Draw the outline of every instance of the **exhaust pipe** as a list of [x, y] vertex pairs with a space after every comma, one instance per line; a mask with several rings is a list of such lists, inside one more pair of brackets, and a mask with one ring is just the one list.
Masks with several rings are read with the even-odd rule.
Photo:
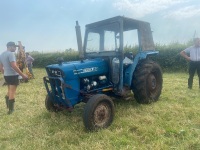
[[76, 23], [76, 27], [75, 25], [76, 32], [77, 42], [79, 54], [79, 58], [82, 59], [84, 58], [84, 56], [82, 44], [81, 30], [79, 25], [77, 20]]

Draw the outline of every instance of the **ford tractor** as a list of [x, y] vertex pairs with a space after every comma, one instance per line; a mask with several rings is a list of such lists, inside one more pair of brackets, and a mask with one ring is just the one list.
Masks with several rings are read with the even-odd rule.
[[[47, 110], [56, 112], [65, 109], [71, 112], [76, 104], [84, 101], [85, 105], [83, 115], [83, 121], [84, 125], [87, 130], [96, 130], [110, 126], [114, 117], [114, 105], [113, 101], [117, 98], [123, 100], [128, 94], [134, 97], [137, 102], [143, 104], [147, 104], [158, 100], [161, 93], [163, 80], [161, 68], [157, 63], [153, 61], [152, 57], [159, 54], [159, 52], [155, 50], [150, 23], [129, 18], [122, 16], [117, 16], [112, 18], [92, 23], [86, 25], [84, 40], [84, 42], [82, 42], [80, 27], [77, 21], [75, 26], [80, 60], [65, 62], [62, 58], [57, 62], [59, 63], [46, 66], [47, 76], [43, 78], [47, 93], [45, 104]], [[130, 53], [126, 53], [124, 49], [130, 45], [137, 48], [136, 54]]]

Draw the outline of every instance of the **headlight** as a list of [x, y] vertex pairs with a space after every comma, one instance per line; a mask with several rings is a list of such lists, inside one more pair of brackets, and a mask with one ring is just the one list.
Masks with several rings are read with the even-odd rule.
[[62, 71], [58, 69], [54, 69], [50, 68], [48, 70], [50, 76], [57, 77], [62, 77]]

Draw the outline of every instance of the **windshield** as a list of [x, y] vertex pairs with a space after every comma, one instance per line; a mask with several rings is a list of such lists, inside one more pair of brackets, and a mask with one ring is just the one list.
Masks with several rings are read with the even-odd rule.
[[100, 26], [97, 28], [88, 29], [90, 30], [87, 32], [87, 36], [86, 51], [87, 53], [94, 52], [111, 51], [117, 51], [119, 47], [119, 37], [120, 39], [119, 32], [119, 24], [117, 23], [112, 23], [107, 25], [101, 26]]

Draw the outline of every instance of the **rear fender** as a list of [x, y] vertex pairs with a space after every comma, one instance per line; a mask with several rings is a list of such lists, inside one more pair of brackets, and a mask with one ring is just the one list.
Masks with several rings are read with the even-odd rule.
[[133, 73], [135, 70], [136, 66], [137, 66], [139, 61], [143, 59], [145, 59], [149, 56], [152, 55], [156, 55], [160, 53], [157, 51], [141, 51], [143, 52], [139, 52], [135, 57], [132, 64], [125, 70], [124, 79], [124, 85], [130, 87], [131, 85]]

